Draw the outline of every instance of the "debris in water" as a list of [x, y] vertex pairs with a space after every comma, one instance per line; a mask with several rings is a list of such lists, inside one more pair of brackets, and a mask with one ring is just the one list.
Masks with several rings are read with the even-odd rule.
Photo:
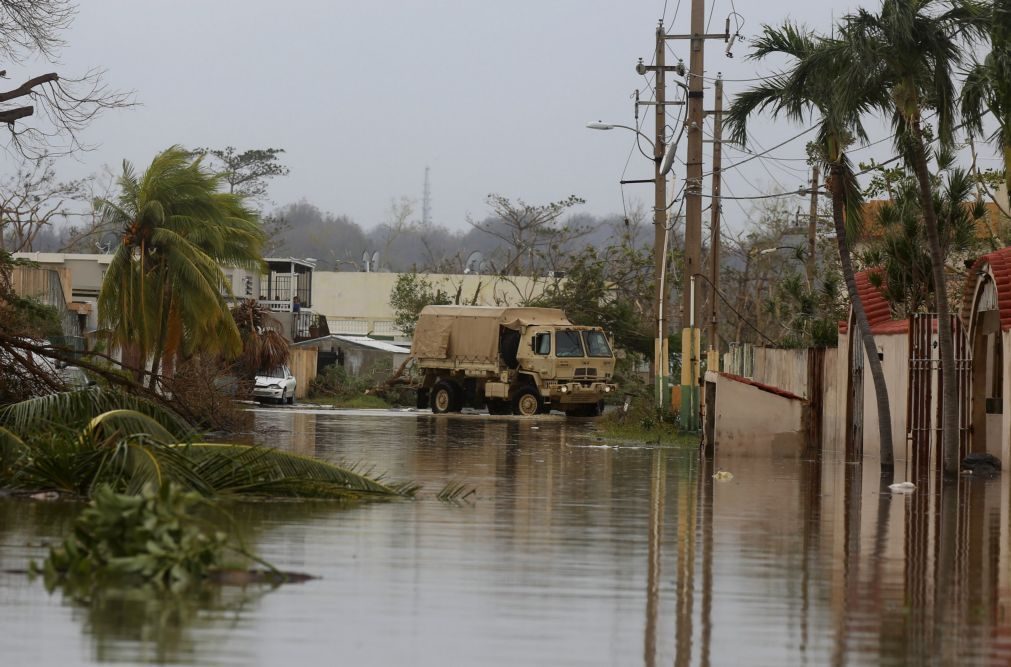
[[713, 479], [720, 481], [728, 481], [733, 480], [734, 476], [730, 471], [723, 471], [721, 470], [712, 475]]
[[982, 453], [971, 453], [962, 460], [961, 465], [963, 473], [969, 473], [987, 477], [998, 475], [1001, 470], [1001, 464], [1000, 459], [990, 454]]
[[46, 491], [33, 494], [29, 497], [32, 499], [42, 501], [52, 501], [60, 499], [60, 493], [53, 491]]
[[915, 484], [911, 482], [906, 481], [906, 482], [897, 483], [889, 485], [889, 489], [895, 493], [912, 493], [916, 488]]

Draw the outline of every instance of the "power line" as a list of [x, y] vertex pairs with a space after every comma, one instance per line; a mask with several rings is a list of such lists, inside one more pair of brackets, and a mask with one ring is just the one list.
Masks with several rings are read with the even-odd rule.
[[[817, 126], [812, 126], [774, 146], [760, 153], [754, 154], [749, 157], [727, 166], [722, 167], [722, 171], [726, 171], [735, 168], [752, 160], [764, 156], [765, 154], [783, 146], [795, 140], [816, 129], [817, 129]], [[712, 172], [708, 172], [702, 176], [712, 175]]]
[[692, 277], [701, 277], [708, 283], [710, 287], [720, 298], [726, 305], [738, 318], [738, 319], [746, 324], [763, 338], [771, 344], [776, 345], [774, 341], [761, 331], [746, 318], [740, 314], [721, 291], [713, 285], [708, 277], [701, 273], [695, 273]]

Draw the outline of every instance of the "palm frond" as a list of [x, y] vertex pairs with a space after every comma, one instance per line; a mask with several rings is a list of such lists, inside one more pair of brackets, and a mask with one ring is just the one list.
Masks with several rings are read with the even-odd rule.
[[314, 459], [268, 448], [212, 443], [195, 443], [179, 446], [194, 465], [194, 471], [218, 493], [227, 494], [329, 498], [362, 498], [392, 496], [412, 497], [419, 488], [413, 484], [385, 484], [351, 470]]
[[43, 432], [55, 424], [64, 425], [82, 425], [110, 410], [127, 409], [139, 413], [154, 421], [163, 429], [172, 435], [171, 443], [191, 438], [195, 431], [178, 415], [161, 406], [136, 396], [98, 387], [90, 387], [82, 390], [49, 394], [0, 408], [0, 425], [23, 438], [34, 432]]

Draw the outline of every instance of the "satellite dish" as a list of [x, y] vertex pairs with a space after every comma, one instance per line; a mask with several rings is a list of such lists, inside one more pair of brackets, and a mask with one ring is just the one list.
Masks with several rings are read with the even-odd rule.
[[372, 269], [378, 272], [380, 269], [379, 256], [379, 251], [375, 251], [372, 256]]
[[483, 254], [479, 251], [473, 251], [468, 257], [465, 263], [464, 273], [474, 273], [481, 274], [487, 265], [484, 261]]
[[365, 273], [370, 271], [370, 256], [367, 250], [363, 252], [362, 259], [363, 264]]

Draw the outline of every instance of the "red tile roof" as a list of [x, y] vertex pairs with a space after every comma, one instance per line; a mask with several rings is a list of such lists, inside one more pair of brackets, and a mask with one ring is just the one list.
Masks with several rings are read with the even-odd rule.
[[783, 389], [740, 376], [720, 371], [719, 375], [733, 381], [749, 385], [766, 392], [781, 396], [782, 397], [795, 400], [806, 401], [805, 398]]
[[[879, 288], [874, 286], [871, 282], [871, 275], [879, 269], [871, 269], [856, 273], [855, 278], [858, 295], [862, 303], [870, 325], [872, 334], [884, 334], [903, 333], [908, 330], [908, 322], [904, 320], [893, 320], [889, 303]], [[839, 331], [842, 335], [848, 331], [848, 322], [841, 322], [839, 326]]]
[[974, 303], [975, 291], [978, 283], [972, 277], [983, 271], [987, 271], [992, 276], [996, 289], [1000, 322], [1002, 331], [1011, 330], [1011, 247], [1006, 247], [984, 255], [977, 259], [968, 273], [970, 278], [966, 282], [963, 294], [961, 315], [964, 323], [968, 323]]

